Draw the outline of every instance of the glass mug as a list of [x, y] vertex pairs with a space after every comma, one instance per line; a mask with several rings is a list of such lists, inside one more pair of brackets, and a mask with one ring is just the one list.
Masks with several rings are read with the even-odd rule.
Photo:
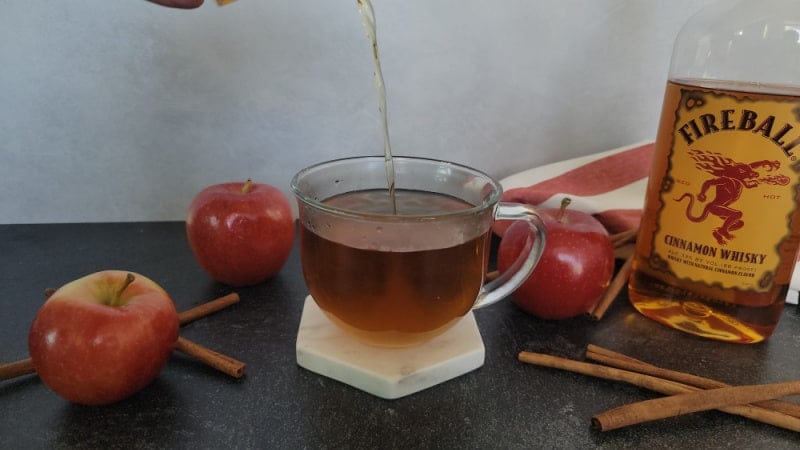
[[[387, 185], [386, 161], [381, 155], [327, 161], [304, 169], [294, 176], [291, 186], [299, 205], [301, 263], [305, 282], [316, 304], [334, 324], [364, 343], [382, 347], [407, 347], [420, 344], [446, 331], [471, 310], [492, 304], [507, 296], [527, 278], [539, 260], [545, 243], [544, 226], [537, 212], [531, 206], [499, 202], [503, 190], [498, 182], [480, 171], [450, 162], [410, 157], [393, 157], [395, 180], [395, 214]], [[492, 282], [484, 284], [489, 255], [491, 227], [494, 220], [527, 220], [535, 236], [523, 251], [514, 266]]]

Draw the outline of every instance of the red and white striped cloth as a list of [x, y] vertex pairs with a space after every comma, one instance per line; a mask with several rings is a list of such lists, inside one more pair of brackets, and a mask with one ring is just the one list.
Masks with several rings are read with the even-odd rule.
[[[649, 172], [653, 155], [654, 145], [653, 141], [646, 141], [608, 151], [555, 163], [531, 169], [512, 175], [501, 180], [504, 191], [502, 201], [524, 203], [543, 208], [558, 208], [563, 198], [568, 195], [572, 201], [570, 207], [592, 214], [613, 234], [638, 227], [641, 215]], [[800, 264], [795, 269], [787, 299], [788, 303], [797, 303], [800, 286]], [[495, 231], [500, 235], [506, 228], [502, 226], [496, 226]]]

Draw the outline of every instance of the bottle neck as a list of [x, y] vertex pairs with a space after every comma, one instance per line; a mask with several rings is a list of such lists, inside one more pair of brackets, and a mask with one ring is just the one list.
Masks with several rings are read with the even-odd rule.
[[774, 86], [800, 86], [800, 15], [797, 0], [767, 0], [751, 1], [741, 0], [736, 2], [725, 1], [719, 2], [695, 15], [683, 28], [676, 39], [670, 71], [670, 79], [715, 80]]

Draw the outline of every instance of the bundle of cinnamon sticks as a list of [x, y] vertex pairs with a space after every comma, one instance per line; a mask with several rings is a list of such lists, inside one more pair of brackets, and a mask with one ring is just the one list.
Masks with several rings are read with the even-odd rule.
[[632, 267], [633, 261], [635, 242], [638, 233], [638, 229], [632, 229], [615, 234], [611, 236], [611, 241], [614, 248], [615, 258], [624, 260], [624, 262], [612, 279], [603, 297], [594, 305], [590, 309], [587, 313], [590, 318], [594, 320], [600, 320], [625, 286], [626, 286]]
[[793, 431], [800, 432], [800, 405], [776, 399], [791, 395], [800, 394], [800, 381], [793, 381], [763, 385], [731, 386], [721, 382], [687, 373], [665, 369], [595, 345], [587, 346], [586, 358], [603, 364], [596, 364], [529, 352], [521, 352], [518, 359], [522, 362], [574, 372], [605, 379], [625, 382], [667, 395], [666, 397], [629, 404], [595, 415], [592, 419], [592, 426], [598, 430], [607, 431], [650, 421], [696, 412], [714, 409]]

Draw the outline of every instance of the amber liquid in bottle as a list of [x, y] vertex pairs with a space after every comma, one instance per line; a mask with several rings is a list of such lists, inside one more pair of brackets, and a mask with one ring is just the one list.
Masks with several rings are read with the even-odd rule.
[[667, 86], [629, 288], [629, 300], [640, 313], [665, 325], [707, 338], [739, 343], [757, 343], [771, 335], [782, 312], [800, 240], [800, 219], [797, 206], [799, 164], [795, 155], [800, 153], [800, 89], [742, 83], [713, 82], [706, 80], [671, 80]]

